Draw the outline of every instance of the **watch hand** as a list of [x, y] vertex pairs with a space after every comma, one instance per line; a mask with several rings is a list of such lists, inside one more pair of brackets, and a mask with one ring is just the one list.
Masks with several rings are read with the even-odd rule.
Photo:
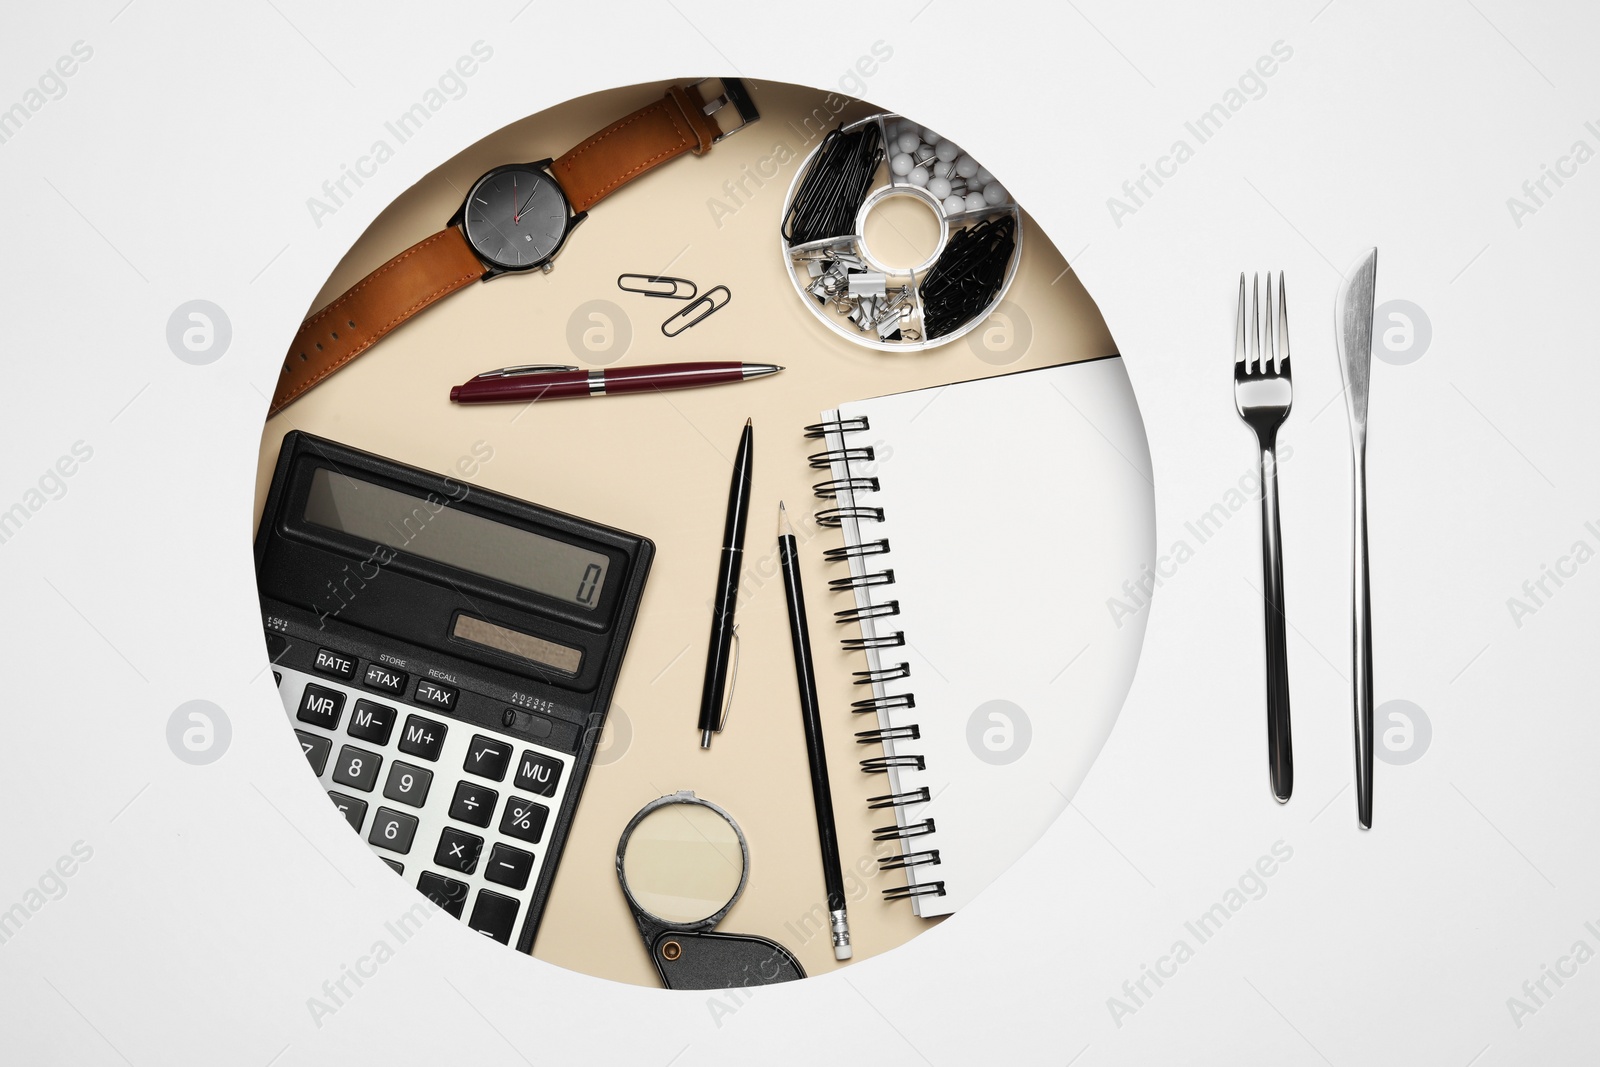
[[517, 181], [515, 173], [513, 176], [513, 224], [519, 224], [520, 220], [520, 211], [517, 206], [519, 197], [517, 190]]
[[514, 221], [520, 220], [520, 214], [526, 209], [536, 193], [540, 182], [536, 181], [534, 189], [530, 194], [529, 198], [522, 203], [521, 208], [518, 209], [514, 217]]

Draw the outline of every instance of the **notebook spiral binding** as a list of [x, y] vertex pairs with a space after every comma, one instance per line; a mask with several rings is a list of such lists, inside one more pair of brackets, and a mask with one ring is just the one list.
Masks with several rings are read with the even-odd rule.
[[[942, 862], [939, 848], [909, 849], [937, 833], [933, 818], [911, 820], [900, 813], [931, 800], [929, 787], [900, 788], [898, 774], [926, 771], [925, 757], [906, 747], [922, 737], [919, 723], [891, 722], [881, 713], [916, 708], [914, 693], [884, 693], [883, 684], [911, 677], [909, 662], [879, 663], [876, 652], [906, 646], [906, 633], [887, 622], [902, 614], [898, 599], [873, 600], [869, 591], [896, 584], [894, 568], [877, 564], [892, 551], [889, 538], [867, 538], [864, 526], [885, 522], [885, 510], [863, 501], [882, 488], [879, 476], [858, 468], [878, 461], [874, 445], [853, 445], [845, 437], [871, 430], [867, 417], [832, 418], [804, 428], [805, 439], [823, 441], [827, 447], [806, 457], [812, 470], [829, 472], [830, 477], [812, 485], [816, 499], [830, 503], [813, 514], [818, 526], [846, 530], [846, 545], [824, 551], [826, 561], [851, 565], [851, 574], [830, 580], [830, 591], [858, 593], [857, 606], [835, 612], [835, 623], [861, 625], [861, 636], [840, 638], [845, 651], [869, 653], [869, 670], [854, 672], [854, 684], [873, 687], [873, 696], [851, 702], [851, 713], [879, 715], [879, 727], [856, 732], [857, 744], [883, 746], [884, 754], [859, 760], [863, 773], [889, 775], [892, 791], [868, 799], [867, 808], [896, 811], [896, 823], [873, 830], [874, 841], [901, 841], [899, 854], [879, 858], [879, 871], [886, 872], [938, 866]], [[881, 891], [886, 901], [945, 895], [945, 881], [909, 878], [908, 884]]]

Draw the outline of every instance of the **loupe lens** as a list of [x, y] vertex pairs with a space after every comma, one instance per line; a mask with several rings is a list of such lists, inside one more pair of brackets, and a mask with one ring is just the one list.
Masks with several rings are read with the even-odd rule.
[[702, 921], [725, 908], [739, 890], [744, 872], [744, 855], [738, 831], [729, 820], [706, 804], [692, 801], [665, 804], [648, 813], [636, 824], [627, 840], [621, 866], [626, 886], [639, 908], [667, 924], [690, 924]]

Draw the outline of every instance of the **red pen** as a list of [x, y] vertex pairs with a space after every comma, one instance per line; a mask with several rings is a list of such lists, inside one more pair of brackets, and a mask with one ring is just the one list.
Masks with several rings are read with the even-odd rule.
[[722, 362], [693, 362], [584, 370], [574, 366], [550, 365], [528, 365], [504, 368], [479, 374], [464, 384], [451, 388], [450, 400], [460, 403], [476, 403], [543, 400], [636, 393], [733, 383], [772, 374], [785, 369], [776, 365], [726, 361]]

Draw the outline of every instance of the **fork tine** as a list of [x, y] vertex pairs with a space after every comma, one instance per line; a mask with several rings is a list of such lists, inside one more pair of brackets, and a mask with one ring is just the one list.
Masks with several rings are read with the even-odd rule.
[[1266, 275], [1266, 298], [1264, 320], [1262, 362], [1262, 373], [1269, 374], [1274, 372], [1274, 362], [1276, 354], [1275, 321], [1275, 308], [1273, 282], [1270, 270]]
[[1235, 358], [1236, 364], [1244, 364], [1246, 360], [1246, 350], [1245, 329], [1246, 305], [1245, 274], [1241, 272], [1239, 282], [1239, 292], [1236, 322], [1236, 333]]
[[[1260, 278], [1257, 274], [1252, 277], [1251, 334], [1250, 357], [1246, 363], [1247, 373], [1259, 373], [1261, 366], [1261, 333]], [[1253, 361], [1254, 371], [1250, 370]]]
[[1279, 279], [1279, 322], [1278, 339], [1281, 373], [1286, 376], [1290, 374], [1290, 349], [1287, 316], [1286, 296], [1284, 274], [1280, 270]]

